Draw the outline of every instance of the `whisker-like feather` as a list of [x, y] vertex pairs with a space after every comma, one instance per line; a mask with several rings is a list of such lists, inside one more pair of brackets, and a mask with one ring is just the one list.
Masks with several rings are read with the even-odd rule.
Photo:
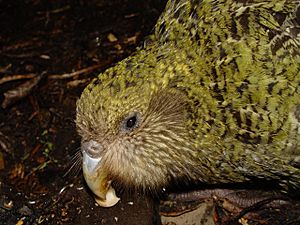
[[68, 170], [65, 172], [64, 177], [68, 176], [73, 177], [79, 174], [79, 173], [81, 169], [82, 157], [81, 152], [79, 147], [72, 157], [68, 166], [67, 165]]

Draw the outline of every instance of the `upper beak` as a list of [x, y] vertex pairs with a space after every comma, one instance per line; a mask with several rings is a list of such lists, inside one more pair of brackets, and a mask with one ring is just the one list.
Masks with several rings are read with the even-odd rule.
[[110, 207], [116, 204], [120, 199], [116, 196], [115, 191], [111, 185], [111, 181], [108, 176], [108, 175], [101, 165], [101, 161], [102, 157], [95, 158], [91, 157], [89, 153], [89, 149], [86, 149], [84, 146], [82, 151], [83, 157], [83, 174], [87, 184], [92, 191], [95, 195], [95, 199], [97, 203], [101, 206], [106, 207]]

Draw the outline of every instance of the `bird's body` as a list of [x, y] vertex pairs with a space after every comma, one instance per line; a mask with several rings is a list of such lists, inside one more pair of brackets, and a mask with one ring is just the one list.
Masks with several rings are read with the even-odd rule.
[[254, 178], [275, 181], [286, 190], [300, 190], [300, 24], [300, 0], [267, 1], [257, 0], [171, 0], [157, 23], [150, 42], [134, 54], [103, 73], [86, 88], [77, 104], [77, 126], [84, 143], [89, 143], [82, 149], [93, 158], [100, 158], [101, 163], [95, 167], [103, 172], [109, 179], [128, 185], [145, 189], [156, 190], [168, 185], [171, 181], [184, 180], [211, 184], [247, 182]]

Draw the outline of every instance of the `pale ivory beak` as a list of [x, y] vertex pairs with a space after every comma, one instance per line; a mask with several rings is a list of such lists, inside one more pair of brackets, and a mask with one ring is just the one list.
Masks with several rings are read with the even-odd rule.
[[83, 174], [85, 179], [88, 186], [92, 191], [95, 195], [95, 199], [98, 204], [103, 207], [110, 207], [115, 205], [121, 199], [116, 196], [114, 188], [111, 185], [111, 180], [108, 178], [106, 173], [102, 170], [101, 165], [101, 157], [99, 158], [93, 158], [88, 155], [84, 150], [83, 153]]

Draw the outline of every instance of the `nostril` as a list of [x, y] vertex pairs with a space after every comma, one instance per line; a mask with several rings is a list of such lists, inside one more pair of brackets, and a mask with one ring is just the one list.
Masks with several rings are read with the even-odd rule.
[[99, 158], [101, 155], [102, 149], [103, 151], [103, 146], [97, 142], [92, 140], [90, 141], [86, 141], [81, 143], [81, 147], [82, 151], [86, 152], [90, 157], [95, 158]]

